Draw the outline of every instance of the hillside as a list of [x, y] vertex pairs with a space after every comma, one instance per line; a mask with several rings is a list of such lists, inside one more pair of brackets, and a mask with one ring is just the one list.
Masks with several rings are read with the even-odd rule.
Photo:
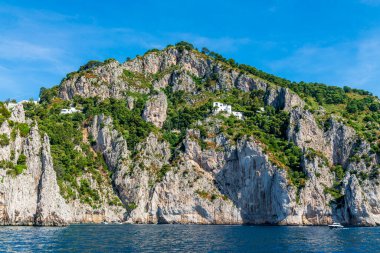
[[[103, 62], [91, 61], [75, 72], [68, 74], [59, 85], [49, 89], [42, 88], [39, 103], [29, 102], [21, 104], [0, 103], [0, 224], [53, 225], [81, 222], [124, 221], [140, 223], [256, 224], [302, 225], [322, 225], [335, 221], [351, 225], [375, 226], [380, 224], [379, 147], [380, 101], [368, 92], [347, 87], [341, 88], [315, 83], [296, 83], [266, 73], [204, 49], [200, 52], [188, 43], [182, 42], [161, 50], [151, 50], [142, 55], [121, 64], [112, 58]], [[231, 106], [232, 110], [243, 114], [243, 119], [224, 113], [215, 113], [214, 102], [220, 102]], [[62, 114], [60, 110], [74, 107], [81, 112]]]

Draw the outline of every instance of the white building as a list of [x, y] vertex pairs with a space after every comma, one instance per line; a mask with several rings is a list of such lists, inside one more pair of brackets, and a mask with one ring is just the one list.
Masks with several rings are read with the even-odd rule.
[[241, 112], [233, 111], [232, 110], [232, 115], [233, 115], [237, 118], [241, 120], [243, 119], [243, 114]]
[[264, 107], [260, 107], [258, 111], [257, 109], [257, 113], [261, 113], [265, 112], [265, 108]]
[[222, 102], [213, 102], [214, 112], [215, 113], [225, 112], [228, 115], [232, 115], [241, 120], [243, 119], [243, 114], [241, 112], [233, 111], [231, 105], [220, 103]]
[[225, 112], [229, 114], [233, 113], [232, 112], [232, 108], [231, 105], [224, 104], [219, 102], [214, 102], [213, 105], [216, 114], [217, 113], [221, 112]]
[[78, 112], [82, 112], [79, 110], [78, 111], [75, 107], [71, 107], [68, 109], [62, 109], [60, 113], [63, 114], [70, 114]]

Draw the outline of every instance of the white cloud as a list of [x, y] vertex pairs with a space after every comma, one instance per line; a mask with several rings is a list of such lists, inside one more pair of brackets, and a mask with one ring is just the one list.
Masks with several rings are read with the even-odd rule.
[[380, 0], [360, 0], [361, 3], [374, 6], [379, 6], [380, 4]]
[[301, 47], [288, 57], [274, 61], [268, 64], [272, 71], [281, 72], [292, 73], [293, 78], [298, 77], [297, 79], [307, 81], [315, 81], [322, 82], [333, 85], [346, 85], [364, 89], [369, 89], [373, 91], [377, 94], [380, 94], [380, 63], [378, 59], [380, 59], [380, 34], [376, 31], [363, 35], [363, 37], [355, 41], [348, 42], [325, 46], [315, 45], [309, 45]]
[[26, 41], [4, 40], [0, 40], [0, 59], [11, 60], [40, 60], [55, 61], [60, 54], [60, 50], [56, 48], [46, 47], [36, 44], [31, 43]]

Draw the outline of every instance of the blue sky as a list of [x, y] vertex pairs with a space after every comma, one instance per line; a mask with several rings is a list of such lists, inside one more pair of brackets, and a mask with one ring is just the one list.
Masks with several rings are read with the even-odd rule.
[[153, 48], [162, 48], [169, 44], [173, 44], [181, 40], [189, 41], [199, 48], [204, 46], [238, 62], [248, 64], [263, 70], [294, 81], [312, 81], [341, 86], [345, 85], [368, 90], [380, 97], [380, 0], [246, 0], [200, 1], [196, 0], [118, 1], [114, 0], [102, 1], [73, 0], [7, 1], [0, 0], [0, 101], [9, 98], [22, 99], [37, 98], [40, 86], [50, 87], [59, 83], [66, 73], [76, 70], [90, 59], [103, 60], [111, 57], [122, 61]]

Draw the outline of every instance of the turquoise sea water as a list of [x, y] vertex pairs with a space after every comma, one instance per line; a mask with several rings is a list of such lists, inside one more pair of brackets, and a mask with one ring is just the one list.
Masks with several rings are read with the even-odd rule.
[[156, 252], [380, 252], [380, 228], [363, 228], [331, 229], [324, 227], [288, 227], [266, 226], [235, 226], [203, 225], [73, 225], [66, 227], [0, 227], [0, 252], [18, 252], [22, 251], [31, 252]]

